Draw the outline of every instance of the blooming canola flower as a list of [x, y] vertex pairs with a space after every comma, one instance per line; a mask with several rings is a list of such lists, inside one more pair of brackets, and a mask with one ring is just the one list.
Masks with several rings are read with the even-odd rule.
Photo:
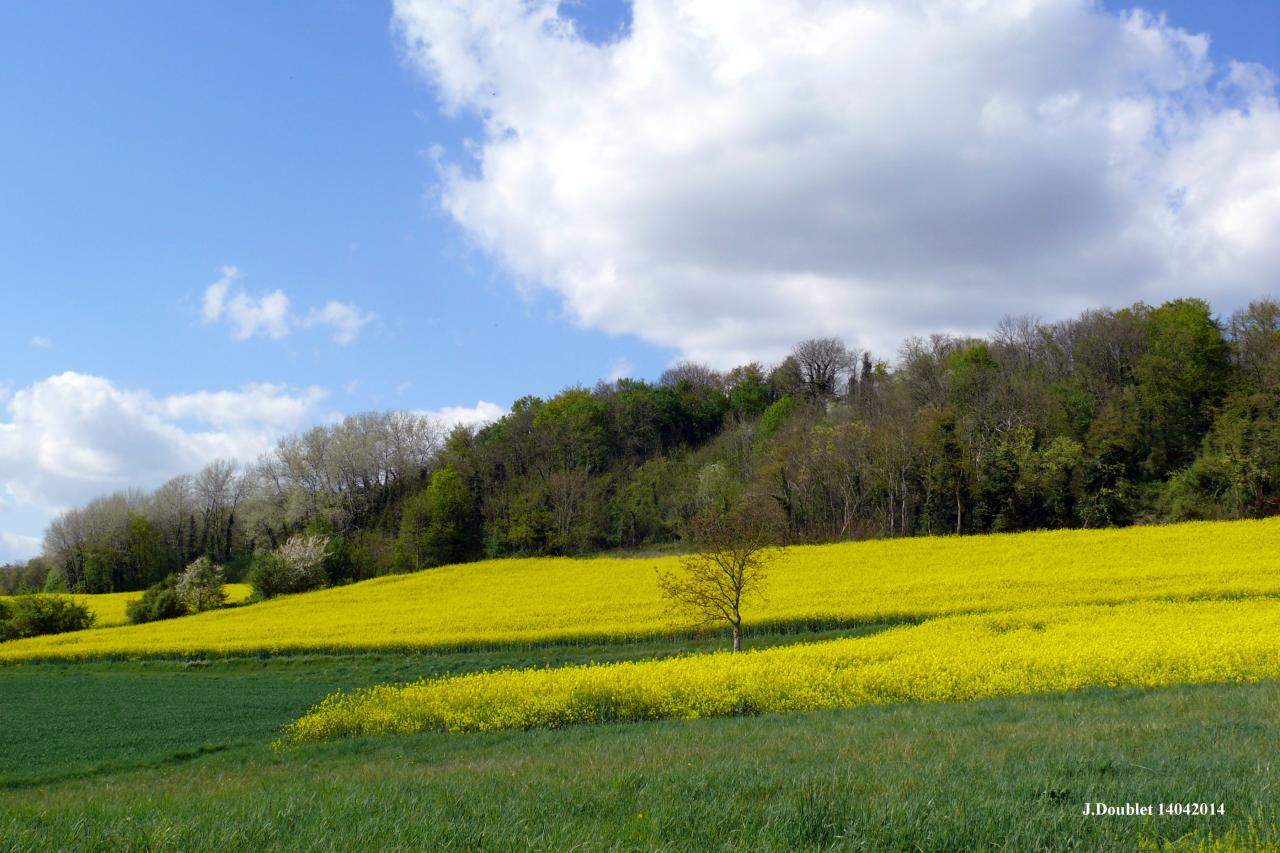
[[671, 718], [686, 719], [772, 712], [788, 712], [900, 702], [948, 702], [1095, 687], [1147, 687], [1223, 681], [1245, 682], [1280, 676], [1280, 604], [1270, 598], [1225, 601], [1159, 602], [1032, 609], [1006, 613], [942, 617], [917, 626], [903, 626], [868, 637], [795, 645], [739, 654], [722, 652], [662, 660], [476, 673], [334, 694], [287, 727], [281, 745], [327, 740], [338, 737], [435, 731], [463, 732]]
[[[965, 537], [926, 537], [791, 548], [769, 567], [765, 599], [744, 613], [748, 629], [834, 627], [858, 624], [911, 623], [948, 616], [1066, 606], [1280, 596], [1280, 518], [1260, 521], [1210, 522], [1103, 530], [1072, 530]], [[542, 558], [495, 560], [436, 568], [144, 625], [102, 628], [0, 643], [0, 661], [336, 652], [471, 649], [562, 643], [623, 641], [672, 635], [689, 629], [674, 621], [659, 591], [655, 570], [677, 568], [679, 557], [653, 559], [593, 558]]]

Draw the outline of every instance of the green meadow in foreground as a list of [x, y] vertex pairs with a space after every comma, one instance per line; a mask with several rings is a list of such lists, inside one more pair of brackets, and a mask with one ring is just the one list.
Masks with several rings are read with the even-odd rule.
[[[601, 647], [480, 655], [383, 656], [35, 665], [0, 668], [0, 710], [10, 735], [0, 752], [0, 849], [597, 849], [1100, 850], [1177, 845], [1176, 849], [1253, 849], [1278, 843], [1275, 778], [1280, 759], [1280, 684], [1208, 685], [1147, 690], [1098, 690], [947, 705], [900, 705], [802, 714], [465, 735], [427, 734], [385, 739], [356, 739], [283, 751], [269, 748], [281, 725], [334, 689], [445, 672], [654, 655], [677, 649]], [[1083, 817], [1083, 804], [1221, 801], [1227, 814], [1208, 817]]]

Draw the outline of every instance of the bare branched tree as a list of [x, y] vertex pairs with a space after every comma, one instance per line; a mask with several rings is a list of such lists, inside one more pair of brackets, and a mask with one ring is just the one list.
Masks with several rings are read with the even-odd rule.
[[401, 479], [418, 477], [431, 465], [444, 443], [444, 431], [440, 425], [425, 415], [406, 412], [352, 414], [336, 425], [317, 426], [301, 434], [280, 438], [274, 451], [259, 459], [253, 476], [262, 496], [270, 503], [271, 512], [259, 513], [258, 525], [273, 543], [285, 532], [319, 516], [339, 528], [348, 528], [381, 511], [387, 488]]
[[796, 345], [792, 353], [806, 389], [813, 398], [826, 399], [838, 393], [842, 383], [855, 368], [855, 356], [838, 337], [808, 339]]
[[687, 383], [692, 390], [701, 390], [707, 388], [720, 389], [724, 388], [724, 376], [705, 364], [687, 360], [683, 360], [675, 364], [663, 372], [659, 380], [659, 384], [664, 387], [677, 387], [682, 383]]
[[703, 626], [728, 623], [732, 631], [734, 652], [741, 649], [743, 603], [762, 597], [766, 567], [782, 553], [782, 547], [778, 543], [782, 527], [780, 515], [776, 505], [763, 499], [745, 499], [727, 511], [711, 510], [698, 516], [693, 523], [693, 539], [699, 550], [683, 558], [679, 571], [658, 571], [658, 582], [663, 594], [677, 611], [693, 617]]
[[1232, 314], [1228, 327], [1228, 339], [1231, 345], [1232, 359], [1242, 374], [1248, 377], [1249, 381], [1261, 388], [1272, 389], [1280, 382], [1280, 304], [1272, 300], [1250, 302], [1246, 309], [1239, 309]]

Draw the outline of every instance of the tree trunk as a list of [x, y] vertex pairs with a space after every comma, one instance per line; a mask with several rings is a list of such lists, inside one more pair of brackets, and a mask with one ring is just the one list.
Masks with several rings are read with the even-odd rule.
[[226, 525], [223, 562], [230, 562], [232, 554], [232, 545], [235, 519], [233, 510], [228, 516]]
[[737, 652], [741, 650], [741, 619], [732, 622], [733, 652]]

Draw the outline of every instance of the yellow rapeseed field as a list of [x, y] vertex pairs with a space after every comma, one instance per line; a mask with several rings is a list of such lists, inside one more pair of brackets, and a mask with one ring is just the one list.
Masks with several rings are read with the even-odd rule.
[[319, 741], [348, 735], [402, 733], [430, 730], [458, 732], [666, 718], [692, 718], [858, 706], [872, 703], [956, 701], [1089, 687], [1149, 686], [1220, 681], [1250, 681], [1280, 676], [1280, 604], [1270, 599], [1202, 602], [1147, 602], [1114, 606], [1083, 606], [940, 618], [921, 625], [892, 629], [870, 637], [790, 646], [740, 654], [717, 653], [641, 662], [492, 672], [435, 679], [404, 686], [382, 686], [330, 697], [287, 728], [282, 744]]
[[[745, 611], [747, 626], [842, 624], [916, 620], [958, 614], [1060, 606], [1280, 595], [1280, 519], [1260, 521], [1201, 523], [1095, 531], [1060, 531], [988, 536], [904, 539], [794, 548], [770, 569], [766, 601]], [[93, 630], [0, 643], [0, 662], [30, 659], [272, 653], [303, 651], [433, 649], [650, 637], [674, 631], [655, 582], [655, 568], [673, 568], [678, 557], [655, 559], [529, 559], [493, 561], [445, 567], [147, 625]]]
[[[95, 627], [102, 628], [127, 624], [126, 608], [128, 603], [140, 597], [142, 593], [134, 592], [76, 595], [70, 596], [80, 602], [87, 604], [90, 610], [96, 616]], [[224, 587], [230, 604], [242, 603], [252, 594], [252, 587], [247, 584], [226, 584]]]

